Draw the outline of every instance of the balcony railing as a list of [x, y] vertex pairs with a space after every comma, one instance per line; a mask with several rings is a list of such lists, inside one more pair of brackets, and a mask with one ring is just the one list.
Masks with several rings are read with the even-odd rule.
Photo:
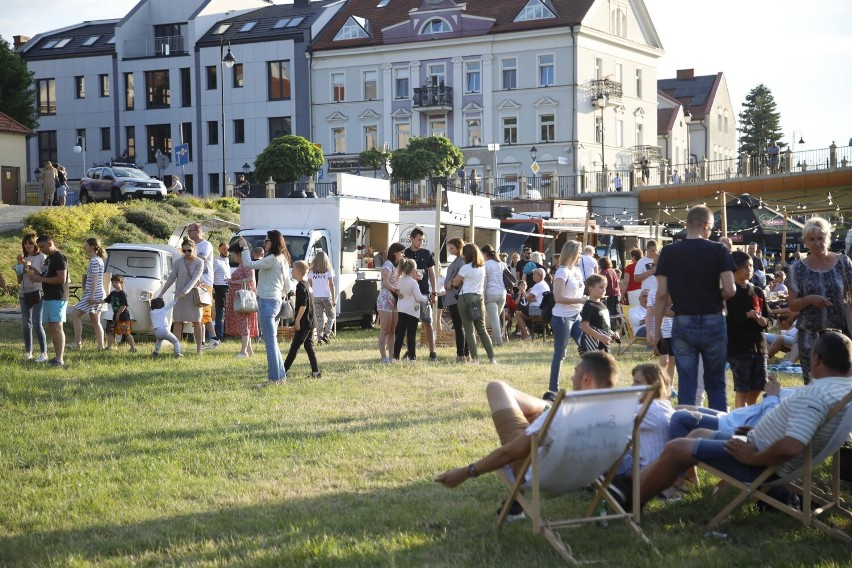
[[186, 41], [184, 36], [161, 36], [163, 37], [146, 38], [126, 40], [124, 44], [125, 48], [125, 57], [153, 57], [166, 56], [178, 54], [186, 54]]
[[622, 84], [608, 78], [592, 80], [588, 84], [588, 88], [591, 98], [594, 99], [603, 97], [609, 99], [621, 99], [622, 95]]
[[413, 106], [421, 109], [430, 108], [435, 109], [439, 108], [447, 110], [451, 110], [453, 105], [453, 88], [442, 85], [438, 86], [427, 86], [414, 89]]

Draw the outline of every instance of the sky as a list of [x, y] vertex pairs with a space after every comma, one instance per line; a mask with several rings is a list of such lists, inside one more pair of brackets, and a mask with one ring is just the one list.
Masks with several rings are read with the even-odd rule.
[[[784, 141], [789, 144], [794, 136], [805, 141], [804, 149], [812, 150], [828, 147], [833, 140], [840, 146], [848, 145], [852, 134], [852, 112], [846, 107], [852, 99], [852, 3], [848, 0], [773, 0], [769, 3], [751, 0], [718, 0], [706, 1], [644, 0], [666, 52], [658, 64], [658, 78], [674, 77], [677, 69], [693, 68], [697, 76], [723, 72], [727, 78], [734, 114], [739, 113], [747, 92], [763, 82], [773, 93], [780, 114]], [[13, 35], [33, 35], [88, 20], [119, 18], [126, 14], [139, 0], [0, 0], [0, 35], [11, 43]]]

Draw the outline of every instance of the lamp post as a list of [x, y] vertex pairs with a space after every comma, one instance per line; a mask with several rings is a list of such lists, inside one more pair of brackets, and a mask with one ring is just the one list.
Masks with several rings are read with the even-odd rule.
[[536, 162], [537, 154], [537, 149], [534, 145], [530, 148], [531, 164], [531, 168], [533, 176], [533, 187], [537, 186], [536, 185], [536, 176], [537, 166]]
[[233, 55], [229, 43], [227, 54], [224, 54], [224, 41], [220, 37], [220, 57], [222, 65], [221, 82], [221, 111], [222, 133], [221, 147], [222, 149], [222, 169], [221, 194], [224, 196], [227, 176], [226, 159], [226, 133], [225, 110], [225, 98], [224, 94], [225, 88], [225, 68], [231, 69], [237, 60]]
[[492, 154], [492, 161], [493, 165], [492, 172], [493, 183], [492, 192], [496, 194], [497, 180], [497, 153], [500, 149], [500, 143], [488, 143], [488, 149]]
[[605, 139], [604, 116], [604, 110], [607, 104], [607, 99], [604, 94], [600, 94], [595, 100], [595, 103], [601, 112], [601, 123], [600, 127], [601, 141], [601, 157], [602, 163], [600, 183], [598, 189], [599, 191], [603, 191], [606, 178], [605, 151]]
[[247, 162], [243, 164], [242, 169], [243, 172], [247, 180], [252, 167], [250, 166]]
[[686, 126], [686, 181], [691, 181], [691, 165], [690, 142], [690, 125], [692, 117], [691, 113], [686, 109], [684, 107], [684, 122]]
[[82, 153], [82, 173], [81, 178], [86, 175], [86, 147], [85, 138], [81, 136], [77, 136], [76, 144], [73, 148], [74, 152], [79, 154]]

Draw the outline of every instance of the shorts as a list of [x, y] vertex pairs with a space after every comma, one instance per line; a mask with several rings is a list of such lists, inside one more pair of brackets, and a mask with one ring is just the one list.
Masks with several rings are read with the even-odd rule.
[[671, 338], [663, 338], [658, 341], [657, 346], [660, 355], [674, 356], [674, 352], [672, 346], [672, 342]]
[[[526, 430], [530, 425], [519, 408], [506, 408], [495, 411], [492, 415], [492, 419], [494, 423], [501, 445], [504, 446], [515, 439], [519, 436], [526, 435]], [[526, 456], [523, 458], [510, 464], [516, 478], [520, 469]]]
[[725, 442], [734, 437], [732, 432], [717, 432], [712, 438], [696, 440], [693, 450], [693, 457], [697, 460], [705, 463], [743, 482], [749, 482], [754, 480], [765, 470], [765, 466], [751, 466], [738, 461], [724, 450]]
[[[202, 314], [201, 323], [202, 325], [213, 322], [212, 311], [213, 313], [213, 304], [202, 307]], [[206, 289], [210, 292], [212, 298], [213, 292], [213, 286], [206, 284], [200, 284], [198, 285]]]
[[530, 317], [541, 317], [542, 314], [540, 306], [532, 306], [525, 304], [518, 307], [518, 311], [521, 311], [525, 316]]
[[67, 301], [61, 300], [43, 300], [42, 319], [42, 323], [62, 323], [66, 322]]
[[763, 391], [767, 380], [767, 355], [759, 353], [744, 353], [727, 357], [732, 371], [735, 392], [740, 392]]
[[126, 321], [118, 321], [115, 325], [114, 331], [115, 335], [127, 335], [131, 334], [131, 321], [130, 320]]
[[431, 304], [427, 303], [422, 303], [424, 304], [420, 304], [420, 321], [425, 324], [432, 324], [432, 309]]

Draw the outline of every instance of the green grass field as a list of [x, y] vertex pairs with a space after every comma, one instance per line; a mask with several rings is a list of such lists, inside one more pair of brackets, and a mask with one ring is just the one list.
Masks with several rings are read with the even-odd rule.
[[[94, 351], [90, 339], [81, 352], [69, 352], [63, 371], [22, 361], [18, 322], [0, 323], [0, 566], [133, 566], [189, 565], [212, 566], [556, 566], [562, 561], [543, 538], [533, 535], [526, 520], [495, 530], [495, 512], [504, 494], [495, 476], [487, 475], [449, 491], [432, 480], [447, 468], [468, 464], [497, 445], [484, 396], [485, 383], [497, 377], [536, 395], [546, 390], [551, 345], [512, 343], [498, 351], [499, 366], [456, 366], [449, 348], [441, 351], [442, 363], [379, 365], [374, 332], [345, 329], [333, 343], [318, 350], [323, 379], [311, 380], [304, 351], [296, 361], [286, 386], [262, 389], [252, 387], [266, 378], [262, 344], [250, 360], [235, 359], [238, 345], [234, 340], [200, 357], [150, 359], [151, 340], [138, 337], [140, 353]], [[612, 566], [852, 566], [849, 545], [797, 525], [786, 516], [759, 512], [752, 504], [736, 514], [725, 539], [705, 538], [701, 527], [724, 502], [709, 495], [709, 477], [702, 487], [677, 504], [651, 503], [641, 523], [660, 555], [639, 542], [621, 523], [561, 531], [578, 555]], [[553, 510], [580, 509], [588, 496], [581, 494], [545, 501]], [[621, 359], [621, 385], [627, 385], [629, 368], [647, 355], [632, 355]], [[569, 378], [575, 359], [570, 354], [565, 367]], [[835, 518], [851, 534], [852, 524]]]

